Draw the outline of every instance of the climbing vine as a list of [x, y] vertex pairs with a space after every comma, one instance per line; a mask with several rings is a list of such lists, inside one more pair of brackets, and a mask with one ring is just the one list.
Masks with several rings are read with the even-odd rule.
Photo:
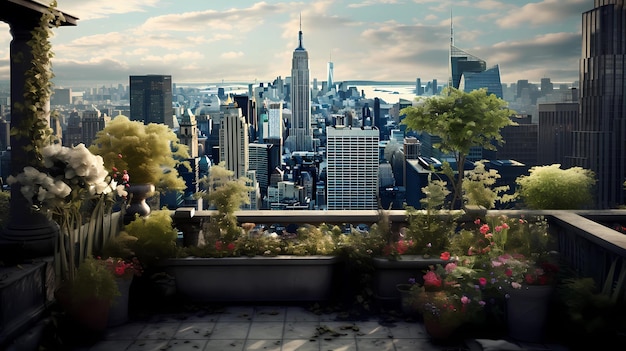
[[42, 14], [39, 24], [31, 32], [31, 38], [27, 43], [31, 50], [32, 56], [32, 66], [25, 72], [24, 103], [15, 103], [14, 108], [24, 114], [18, 126], [11, 129], [11, 135], [17, 138], [26, 138], [31, 142], [25, 145], [26, 158], [37, 165], [42, 162], [41, 149], [55, 140], [53, 132], [48, 123], [49, 103], [53, 88], [52, 78], [54, 77], [51, 61], [54, 55], [51, 49], [50, 39], [53, 35], [52, 28], [58, 27], [64, 19], [62, 13], [56, 9], [57, 3], [55, 0], [50, 3], [47, 11]]

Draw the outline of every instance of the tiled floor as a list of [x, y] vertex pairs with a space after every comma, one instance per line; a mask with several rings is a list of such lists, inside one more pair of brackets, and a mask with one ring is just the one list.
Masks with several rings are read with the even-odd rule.
[[[355, 321], [344, 321], [335, 314], [317, 314], [299, 306], [237, 306], [225, 306], [217, 312], [196, 311], [187, 313], [159, 314], [141, 321], [133, 320], [124, 325], [109, 329], [102, 340], [91, 346], [73, 349], [83, 351], [122, 351], [154, 351], [165, 350], [174, 351], [193, 350], [218, 351], [222, 350], [235, 351], [251, 350], [268, 351], [380, 351], [421, 350], [425, 351], [458, 350], [482, 350], [479, 346], [466, 342], [462, 342], [445, 345], [431, 343], [421, 323], [406, 321], [399, 319], [382, 322], [377, 318]], [[561, 351], [565, 349], [549, 345], [525, 345], [535, 350]]]

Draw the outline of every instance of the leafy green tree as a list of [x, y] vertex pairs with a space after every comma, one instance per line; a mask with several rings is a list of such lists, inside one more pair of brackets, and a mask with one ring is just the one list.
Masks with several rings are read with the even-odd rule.
[[200, 180], [205, 186], [207, 191], [195, 195], [198, 197], [208, 201], [210, 205], [216, 209], [216, 213], [211, 218], [212, 234], [218, 237], [213, 238], [207, 238], [212, 241], [216, 239], [225, 241], [227, 243], [235, 242], [243, 232], [238, 223], [235, 213], [244, 204], [249, 204], [250, 201], [248, 193], [250, 188], [247, 184], [250, 180], [244, 177], [234, 179], [234, 172], [227, 169], [223, 161], [217, 165], [213, 165], [209, 171], [209, 175]]
[[519, 186], [517, 192], [526, 206], [532, 209], [580, 209], [592, 203], [593, 199], [592, 191], [595, 183], [595, 175], [593, 171], [578, 167], [574, 167], [567, 169], [561, 169], [559, 164], [552, 164], [554, 165], [532, 167], [529, 171], [529, 175], [524, 175], [517, 178], [516, 182]]
[[462, 206], [462, 197], [464, 166], [470, 148], [476, 146], [491, 150], [495, 149], [494, 141], [500, 145], [504, 142], [500, 132], [501, 128], [513, 124], [510, 117], [515, 112], [507, 108], [507, 103], [493, 94], [487, 94], [485, 89], [475, 90], [467, 93], [453, 88], [446, 88], [442, 94], [423, 100], [412, 106], [402, 109], [401, 114], [407, 115], [401, 123], [406, 125], [410, 130], [423, 131], [440, 137], [442, 142], [433, 145], [445, 153], [453, 153], [457, 166], [457, 171], [452, 180], [453, 192], [451, 208], [457, 208]]

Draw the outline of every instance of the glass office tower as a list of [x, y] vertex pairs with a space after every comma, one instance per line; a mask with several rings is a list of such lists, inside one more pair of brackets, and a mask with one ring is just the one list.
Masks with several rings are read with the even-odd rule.
[[573, 165], [593, 170], [597, 176], [596, 208], [612, 208], [625, 204], [624, 184], [626, 173], [626, 84], [625, 76], [626, 64], [626, 0], [595, 0], [595, 8], [582, 14], [582, 56], [580, 62], [580, 114], [573, 138], [574, 148], [571, 160]]

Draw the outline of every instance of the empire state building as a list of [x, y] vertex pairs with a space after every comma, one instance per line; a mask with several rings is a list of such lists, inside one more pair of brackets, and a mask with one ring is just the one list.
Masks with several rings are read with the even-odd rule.
[[302, 31], [300, 27], [299, 36], [299, 46], [294, 50], [292, 62], [291, 81], [291, 111], [292, 109], [291, 122], [287, 144], [291, 147], [291, 151], [313, 151], [312, 132], [310, 125], [310, 103], [311, 97], [309, 71], [309, 60], [308, 53], [303, 46], [302, 37]]

